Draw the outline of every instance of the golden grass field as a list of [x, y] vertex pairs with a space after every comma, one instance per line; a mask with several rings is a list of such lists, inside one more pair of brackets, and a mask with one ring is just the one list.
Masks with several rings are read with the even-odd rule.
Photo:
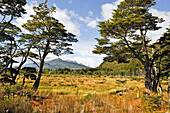
[[[33, 96], [29, 97], [29, 106], [32, 108], [25, 111], [28, 112], [37, 112], [48, 113], [46, 112], [55, 113], [153, 113], [151, 112], [160, 113], [170, 113], [170, 100], [169, 96], [166, 92], [167, 86], [168, 81], [162, 81], [163, 95], [159, 93], [155, 94], [144, 89], [144, 79], [137, 77], [118, 77], [114, 78], [106, 77], [82, 76], [81, 77], [65, 75], [59, 75], [61, 76], [50, 77], [42, 76], [39, 88], [37, 92], [31, 92], [31, 88], [34, 81], [27, 79], [26, 82], [25, 87], [28, 87], [25, 89], [26, 95], [30, 91]], [[20, 79], [19, 83], [23, 81]]]

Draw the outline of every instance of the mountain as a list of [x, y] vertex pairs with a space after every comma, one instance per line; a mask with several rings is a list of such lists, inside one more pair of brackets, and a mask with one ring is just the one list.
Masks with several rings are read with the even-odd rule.
[[[59, 58], [58, 59], [54, 59], [49, 61], [46, 61], [44, 65], [44, 69], [53, 69], [64, 68], [77, 69], [88, 68], [88, 67], [82, 64], [78, 64], [77, 62], [73, 61], [69, 61], [63, 60]], [[33, 67], [38, 68], [35, 64], [31, 63], [27, 64], [25, 64], [24, 67]]]

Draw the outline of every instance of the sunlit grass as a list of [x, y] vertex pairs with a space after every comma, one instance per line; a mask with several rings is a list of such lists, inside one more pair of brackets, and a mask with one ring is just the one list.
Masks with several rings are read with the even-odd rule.
[[[38, 91], [32, 95], [30, 99], [30, 103], [31, 103], [33, 112], [42, 112], [44, 113], [49, 112], [60, 113], [58, 112], [67, 113], [78, 113], [82, 112], [87, 113], [93, 112], [102, 113], [132, 113], [141, 112], [145, 113], [156, 112], [169, 112], [170, 107], [169, 102], [169, 95], [165, 92], [167, 88], [166, 81], [162, 81], [163, 94], [155, 94], [151, 92], [145, 90], [144, 85], [144, 78], [140, 77], [121, 77], [115, 78], [107, 76], [96, 77], [92, 76], [81, 76], [81, 77], [65, 75], [58, 75], [51, 77], [42, 76], [42, 77]], [[33, 84], [34, 80], [26, 79], [25, 87], [30, 90]], [[18, 84], [22, 84], [22, 79], [20, 79]], [[29, 91], [25, 90], [25, 94], [27, 95]], [[16, 105], [13, 102], [12, 106]]]

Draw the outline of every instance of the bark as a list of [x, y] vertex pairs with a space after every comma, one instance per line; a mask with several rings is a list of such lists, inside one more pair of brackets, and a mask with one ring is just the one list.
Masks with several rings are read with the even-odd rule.
[[153, 92], [157, 93], [157, 87], [158, 83], [157, 80], [157, 76], [155, 70], [153, 68], [153, 76], [154, 76], [153, 80], [153, 84], [152, 91], [155, 91]]
[[150, 75], [150, 73], [148, 69], [145, 69], [146, 72], [145, 77], [145, 88], [151, 90], [152, 90], [152, 81]]
[[25, 76], [24, 74], [23, 83], [22, 85], [24, 86], [25, 82]]
[[38, 74], [38, 76], [33, 86], [33, 89], [36, 91], [38, 89], [40, 82], [42, 71], [44, 63], [44, 60], [45, 58], [41, 60], [39, 69]]
[[38, 74], [38, 76], [34, 84], [33, 85], [32, 89], [35, 91], [38, 89], [40, 82], [42, 71], [44, 64], [45, 59], [48, 54], [48, 51], [50, 43], [50, 39], [48, 39], [47, 42], [46, 46], [45, 46], [43, 55], [41, 60], [40, 63]]
[[150, 63], [149, 65], [150, 62], [148, 54], [148, 52], [146, 44], [146, 38], [144, 34], [143, 36], [143, 31], [141, 30], [140, 29], [141, 37], [143, 40], [143, 46], [144, 60], [145, 75], [145, 88], [151, 90], [152, 90], [152, 85], [151, 72], [151, 68], [152, 70]]
[[170, 90], [170, 76], [168, 80], [169, 81], [167, 93], [168, 92], [169, 94]]
[[159, 82], [159, 93], [162, 94], [162, 87], [159, 79], [158, 84]]

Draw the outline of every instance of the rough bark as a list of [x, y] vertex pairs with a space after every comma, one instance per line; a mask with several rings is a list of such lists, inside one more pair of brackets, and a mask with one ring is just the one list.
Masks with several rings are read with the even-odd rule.
[[153, 79], [153, 84], [152, 91], [155, 91], [153, 92], [157, 93], [157, 86], [158, 84], [157, 79], [157, 75], [154, 69], [153, 68], [153, 72], [152, 70], [154, 78]]
[[149, 69], [147, 68], [145, 68], [145, 88], [151, 90], [152, 90], [152, 86], [151, 73]]
[[170, 90], [170, 76], [168, 80], [169, 81], [167, 93], [168, 92], [169, 94]]
[[44, 64], [45, 59], [48, 54], [48, 50], [50, 43], [50, 39], [48, 39], [47, 42], [46, 46], [45, 46], [43, 55], [41, 60], [40, 63], [38, 74], [38, 76], [34, 84], [33, 85], [32, 89], [34, 89], [36, 91], [38, 89], [40, 82], [42, 71]]
[[39, 71], [38, 72], [38, 76], [33, 86], [33, 89], [36, 90], [38, 89], [40, 82], [42, 71], [44, 63], [44, 59], [42, 59], [40, 63]]

